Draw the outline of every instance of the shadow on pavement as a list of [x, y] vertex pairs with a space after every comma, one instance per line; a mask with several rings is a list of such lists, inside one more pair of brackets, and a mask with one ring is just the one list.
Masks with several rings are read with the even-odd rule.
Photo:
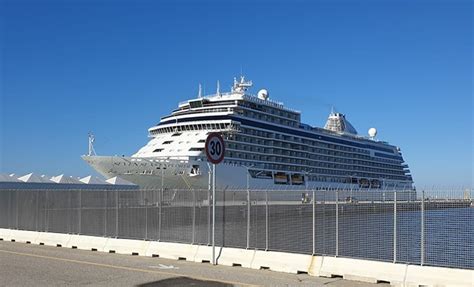
[[150, 287], [161, 286], [159, 287], [166, 286], [203, 286], [222, 287], [233, 286], [232, 284], [224, 283], [216, 281], [208, 281], [190, 278], [188, 277], [177, 277], [173, 278], [170, 278], [156, 281], [137, 285], [139, 287]]

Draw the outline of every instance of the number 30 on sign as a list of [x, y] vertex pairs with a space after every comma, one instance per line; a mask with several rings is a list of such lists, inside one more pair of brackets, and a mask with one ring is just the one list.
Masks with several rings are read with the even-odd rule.
[[224, 141], [221, 135], [217, 133], [212, 133], [208, 135], [205, 145], [206, 154], [209, 161], [214, 164], [218, 164], [221, 163], [224, 158], [225, 148]]

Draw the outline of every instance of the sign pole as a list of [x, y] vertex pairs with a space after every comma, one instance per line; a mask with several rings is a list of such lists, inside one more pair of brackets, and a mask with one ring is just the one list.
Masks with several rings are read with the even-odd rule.
[[212, 196], [212, 216], [213, 214], [212, 221], [212, 259], [213, 265], [216, 265], [215, 248], [215, 222], [216, 214], [215, 216], [216, 196], [216, 164], [213, 164], [213, 169], [212, 173], [213, 177]]
[[210, 133], [207, 138], [205, 145], [205, 149], [208, 162], [212, 163], [212, 264], [215, 265], [217, 264], [216, 260], [215, 251], [215, 233], [216, 211], [216, 165], [220, 163], [224, 160], [225, 150], [225, 144], [223, 139], [221, 135], [217, 133]]

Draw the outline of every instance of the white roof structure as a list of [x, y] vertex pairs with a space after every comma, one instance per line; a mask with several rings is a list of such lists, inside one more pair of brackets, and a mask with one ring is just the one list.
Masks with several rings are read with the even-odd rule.
[[109, 184], [108, 182], [100, 178], [96, 177], [94, 177], [90, 175], [90, 176], [85, 177], [80, 179], [80, 182], [87, 184]]
[[19, 180], [15, 177], [13, 177], [9, 175], [4, 174], [0, 174], [0, 182], [20, 182], [20, 180]]
[[29, 173], [29, 174], [19, 177], [18, 180], [25, 182], [43, 183], [52, 183], [52, 181], [47, 178], [39, 176], [39, 175], [33, 173]]
[[111, 178], [105, 181], [108, 183], [116, 185], [136, 185], [132, 183], [121, 178], [117, 176], [112, 178]]
[[75, 184], [81, 184], [82, 182], [72, 177], [68, 177], [63, 174], [56, 176], [51, 178], [51, 181], [58, 183]]

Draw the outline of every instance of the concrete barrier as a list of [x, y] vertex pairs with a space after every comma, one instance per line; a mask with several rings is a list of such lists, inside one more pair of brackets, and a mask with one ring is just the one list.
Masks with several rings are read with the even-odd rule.
[[70, 240], [72, 235], [68, 234], [55, 233], [47, 232], [39, 232], [37, 237], [36, 238], [32, 240], [32, 243], [43, 245], [56, 246], [66, 246], [67, 244]]
[[198, 244], [197, 249], [194, 257], [194, 261], [196, 262], [205, 263], [212, 263], [212, 247], [208, 246], [199, 246]]
[[198, 246], [196, 245], [185, 244], [165, 242], [150, 242], [150, 243], [145, 253], [148, 256], [158, 256], [163, 258], [180, 260], [195, 261], [195, 256], [198, 250]]
[[14, 230], [6, 229], [0, 229], [0, 239], [4, 240], [5, 241], [10, 241], [11, 239], [11, 232]]
[[267, 269], [275, 271], [298, 274], [299, 273], [308, 273], [309, 266], [311, 265], [312, 257], [311, 255], [289, 253], [269, 251], [261, 251], [257, 250], [251, 265], [251, 268], [256, 269]]
[[[397, 264], [357, 259], [316, 256], [279, 252], [216, 247], [217, 264], [247, 267], [257, 269], [269, 269], [275, 271], [291, 273], [300, 273], [304, 272], [314, 276], [321, 276], [326, 277], [341, 276], [346, 279], [376, 283], [381, 282], [387, 282], [395, 286], [461, 286], [474, 287], [474, 270], [467, 270], [450, 268]], [[56, 246], [75, 247], [82, 249], [121, 253], [122, 254], [133, 254], [145, 256], [157, 256], [172, 259], [184, 259], [197, 262], [212, 262], [212, 247], [177, 243], [159, 242], [152, 242], [140, 240], [120, 239], [97, 237], [92, 236], [37, 232], [5, 229], [0, 229], [0, 238], [6, 241], [14, 240], [21, 242], [42, 243], [46, 245]]]
[[125, 239], [121, 239], [109, 238], [103, 248], [104, 252], [110, 252], [122, 254], [137, 255], [145, 256], [150, 243], [149, 241], [139, 240]]
[[474, 286], [474, 270], [466, 270], [450, 268], [423, 266], [408, 265], [407, 270], [405, 282], [405, 286], [470, 286]]
[[27, 243], [31, 243], [35, 242], [39, 235], [39, 232], [32, 231], [16, 230], [13, 230], [5, 232], [5, 235], [0, 236], [1, 239], [3, 236], [3, 240], [8, 241], [14, 240], [17, 242]]
[[[217, 264], [221, 265], [232, 266], [239, 266], [247, 268], [252, 268], [252, 263], [254, 259], [256, 250], [251, 250], [232, 248], [228, 248], [216, 247], [216, 260]], [[211, 256], [212, 254], [212, 246], [211, 248]]]
[[312, 269], [310, 273], [323, 277], [327, 277], [342, 276], [344, 279], [360, 281], [372, 283], [384, 282], [388, 282], [392, 285], [396, 285], [404, 282], [406, 271], [406, 265], [402, 264], [395, 264], [391, 263], [357, 259], [329, 257], [322, 257], [320, 267], [319, 265], [319, 270]]
[[75, 248], [84, 250], [105, 251], [104, 248], [109, 238], [91, 236], [81, 235], [71, 235], [71, 237], [69, 241], [66, 245], [65, 247], [71, 248]]

